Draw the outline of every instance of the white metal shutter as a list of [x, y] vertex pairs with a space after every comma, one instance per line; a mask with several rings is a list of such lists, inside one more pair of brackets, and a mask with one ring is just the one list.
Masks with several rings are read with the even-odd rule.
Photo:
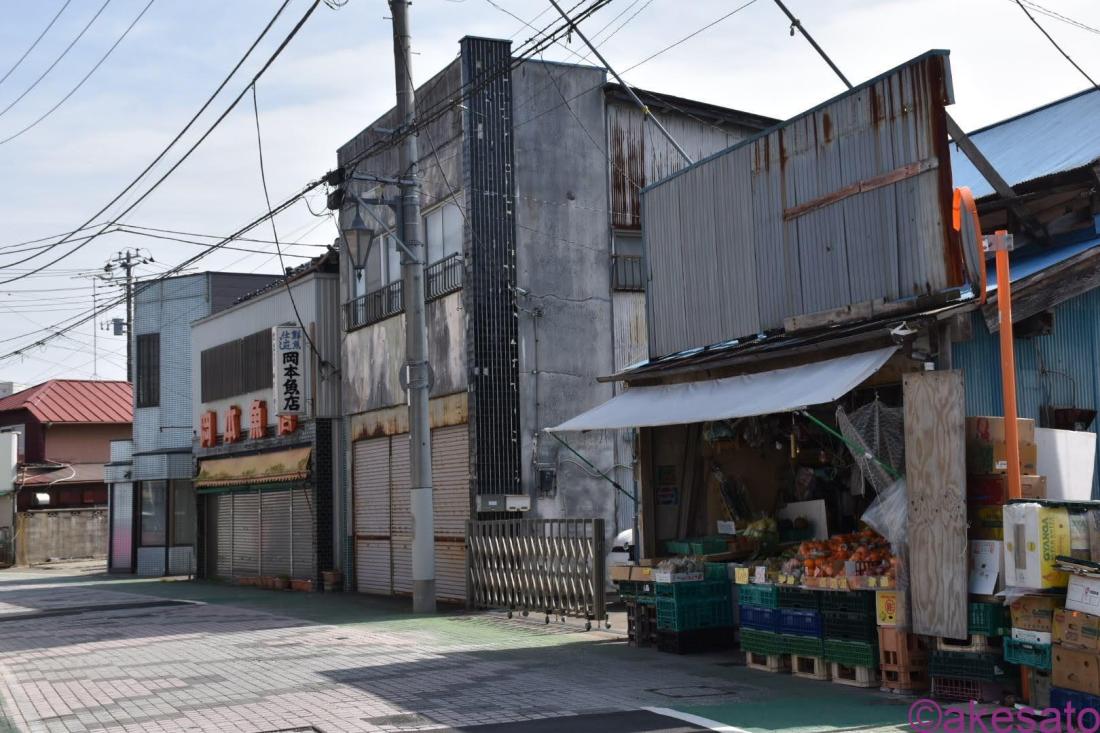
[[111, 568], [117, 570], [130, 571], [132, 564], [133, 518], [133, 510], [134, 492], [132, 482], [111, 484]]
[[412, 538], [410, 534], [394, 534], [391, 539], [393, 576], [393, 594], [411, 594], [413, 585], [412, 580], [412, 562], [411, 558]]
[[466, 597], [466, 550], [464, 541], [450, 542], [437, 540], [435, 546], [436, 593], [437, 599], [449, 601], [464, 601]]
[[255, 577], [259, 575], [259, 492], [233, 493], [233, 561], [232, 574], [238, 577]]
[[361, 592], [391, 594], [393, 590], [390, 537], [390, 441], [389, 436], [356, 442], [353, 446], [353, 514], [356, 554], [357, 587]]
[[469, 430], [467, 424], [435, 429], [432, 434], [433, 503], [435, 535], [436, 595], [440, 600], [465, 601], [466, 578], [465, 559], [465, 539], [466, 523], [470, 516]]
[[316, 575], [316, 565], [315, 512], [313, 504], [312, 490], [308, 488], [294, 488], [292, 492], [291, 502], [292, 548], [292, 559], [291, 576], [296, 579], [313, 579]]
[[393, 578], [393, 592], [399, 594], [412, 594], [412, 572], [411, 547], [412, 521], [410, 511], [410, 488], [411, 484], [409, 435], [406, 433], [391, 437], [390, 461], [391, 535]]
[[260, 494], [262, 524], [260, 528], [261, 546], [260, 563], [261, 561], [260, 576], [291, 576], [291, 521], [290, 512], [291, 496], [289, 490], [264, 492]]
[[215, 545], [209, 550], [211, 557], [215, 558], [216, 575], [222, 577], [231, 577], [233, 573], [233, 542], [234, 538], [233, 511], [233, 496], [229, 494], [216, 494], [207, 498], [210, 503], [208, 509], [215, 518], [215, 532], [211, 535]]

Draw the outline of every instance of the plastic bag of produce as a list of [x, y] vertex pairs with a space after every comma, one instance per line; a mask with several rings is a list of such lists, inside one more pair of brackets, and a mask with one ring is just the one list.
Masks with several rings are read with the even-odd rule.
[[907, 544], [907, 518], [908, 502], [905, 478], [900, 478], [880, 493], [861, 517], [862, 521], [888, 540], [895, 555], [903, 557]]

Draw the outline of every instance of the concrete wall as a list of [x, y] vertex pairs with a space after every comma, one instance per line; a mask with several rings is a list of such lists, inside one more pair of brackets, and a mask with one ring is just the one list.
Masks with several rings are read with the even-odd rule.
[[17, 564], [32, 564], [44, 562], [52, 558], [68, 559], [91, 558], [106, 558], [108, 550], [108, 515], [105, 508], [93, 509], [82, 509], [22, 512], [17, 515]]
[[47, 460], [68, 463], [96, 463], [107, 462], [110, 458], [110, 441], [129, 439], [132, 428], [130, 424], [108, 424], [86, 425], [55, 424], [46, 427], [45, 456]]

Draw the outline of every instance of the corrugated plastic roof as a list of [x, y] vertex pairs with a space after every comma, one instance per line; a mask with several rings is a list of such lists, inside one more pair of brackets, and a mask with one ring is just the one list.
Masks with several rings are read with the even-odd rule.
[[[1050, 247], [1046, 249], [1033, 248], [1020, 252], [1018, 256], [1011, 256], [1010, 281], [1014, 283], [1043, 271], [1082, 253], [1100, 246], [1100, 237], [1092, 237], [1081, 241]], [[987, 266], [987, 292], [995, 291], [997, 287], [996, 267], [993, 261], [988, 261]]]
[[132, 423], [132, 395], [130, 383], [122, 381], [80, 380], [51, 380], [1, 399], [0, 412], [11, 410], [26, 409], [42, 422], [75, 423]]
[[[1100, 90], [1091, 89], [969, 133], [971, 139], [1011, 186], [1089, 165], [1100, 158]], [[956, 146], [951, 145], [954, 186], [969, 186], [977, 199], [994, 193], [990, 185]]]

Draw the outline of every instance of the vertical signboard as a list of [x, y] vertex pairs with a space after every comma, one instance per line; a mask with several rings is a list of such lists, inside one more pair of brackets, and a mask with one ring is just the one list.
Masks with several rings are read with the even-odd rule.
[[303, 327], [296, 325], [281, 325], [273, 328], [273, 361], [274, 377], [273, 381], [275, 410], [277, 415], [288, 415], [303, 416], [307, 415], [307, 397], [306, 393], [307, 377], [307, 358], [305, 346], [306, 340]]

